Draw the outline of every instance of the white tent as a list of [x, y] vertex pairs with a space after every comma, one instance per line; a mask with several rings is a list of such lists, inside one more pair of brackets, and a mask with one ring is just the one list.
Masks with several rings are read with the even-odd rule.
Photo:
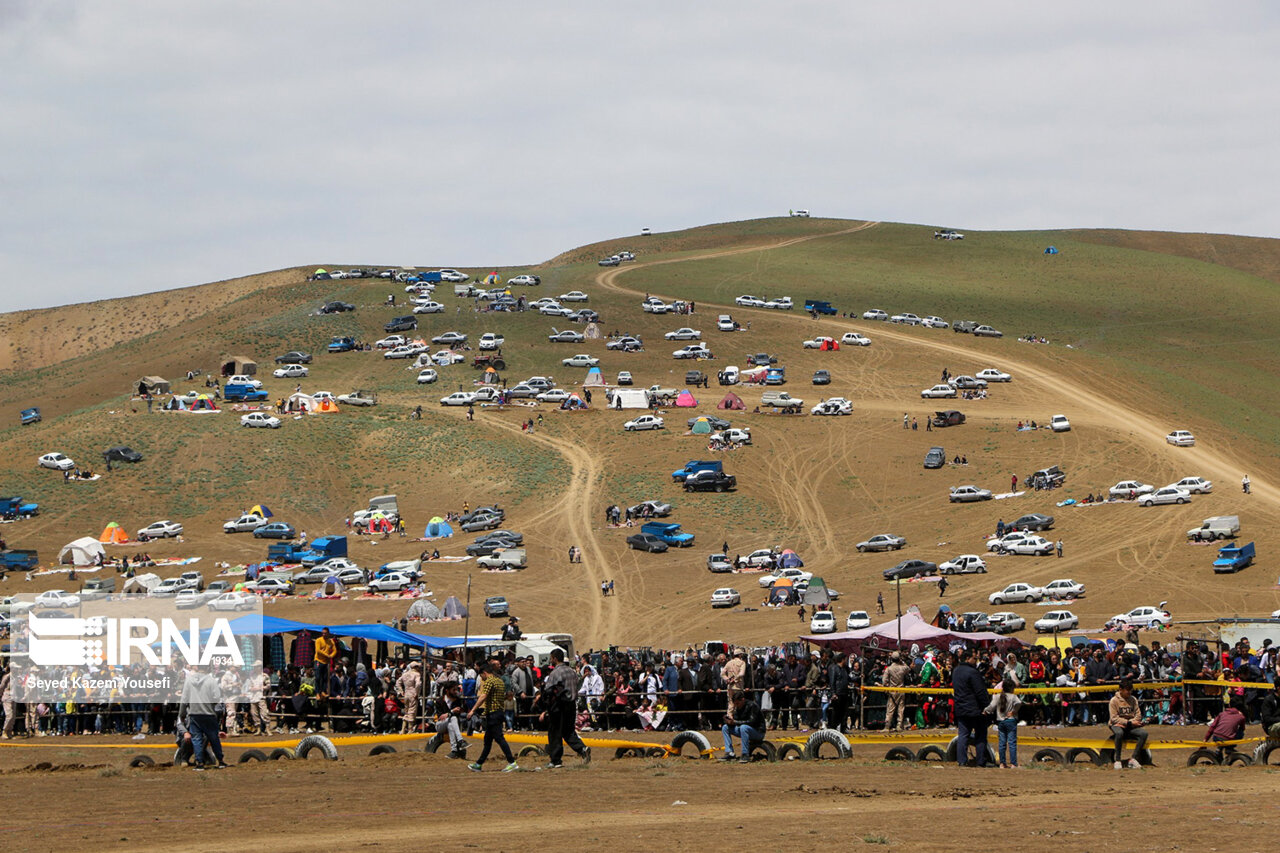
[[132, 593], [147, 594], [162, 582], [161, 578], [157, 575], [153, 573], [146, 573], [127, 579], [123, 585], [122, 590], [123, 593]]
[[58, 556], [59, 564], [69, 564], [77, 566], [86, 566], [96, 564], [100, 556], [105, 556], [105, 551], [101, 542], [93, 537], [83, 537], [69, 543], [62, 548]]
[[429, 621], [433, 621], [441, 618], [441, 613], [438, 607], [428, 599], [423, 598], [415, 601], [411, 604], [405, 617], [412, 620]]
[[296, 392], [288, 397], [288, 408], [290, 411], [311, 412], [318, 408], [316, 399], [310, 395], [300, 392]]
[[615, 409], [649, 409], [649, 404], [647, 392], [641, 389], [618, 388], [614, 391], [608, 407]]

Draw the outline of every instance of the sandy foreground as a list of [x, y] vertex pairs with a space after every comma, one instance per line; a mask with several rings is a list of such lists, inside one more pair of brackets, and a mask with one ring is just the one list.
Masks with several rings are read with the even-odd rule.
[[[1157, 751], [1155, 768], [1120, 772], [1107, 768], [1026, 766], [1033, 750], [1024, 746], [1020, 771], [965, 769], [934, 764], [904, 765], [882, 761], [885, 747], [859, 746], [852, 760], [739, 764], [681, 759], [623, 758], [598, 747], [590, 768], [569, 757], [564, 770], [538, 770], [545, 758], [526, 756], [518, 773], [500, 774], [501, 758], [489, 760], [482, 774], [401, 741], [395, 754], [369, 757], [367, 745], [342, 747], [340, 760], [254, 762], [202, 773], [165, 766], [131, 770], [128, 759], [143, 752], [164, 763], [170, 756], [161, 749], [101, 749], [103, 739], [47, 740], [0, 749], [0, 784], [6, 804], [3, 826], [16, 850], [312, 850], [351, 849], [525, 850], [540, 846], [561, 850], [726, 849], [807, 850], [865, 846], [910, 850], [975, 849], [989, 845], [1016, 850], [1272, 850], [1280, 815], [1272, 804], [1278, 776], [1272, 768], [1186, 768], [1184, 751]], [[1186, 729], [1153, 731], [1154, 739], [1191, 737]]]

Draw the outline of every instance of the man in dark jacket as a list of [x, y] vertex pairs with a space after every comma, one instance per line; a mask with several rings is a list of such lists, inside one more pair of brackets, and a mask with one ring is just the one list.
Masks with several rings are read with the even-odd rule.
[[1264, 732], [1271, 740], [1280, 740], [1280, 682], [1277, 682], [1270, 693], [1266, 695], [1261, 704], [1260, 715]]
[[722, 729], [725, 751], [722, 760], [730, 761], [735, 758], [733, 739], [735, 735], [739, 738], [741, 755], [739, 759], [742, 763], [749, 763], [753, 745], [763, 742], [765, 726], [763, 715], [757, 702], [746, 700], [746, 694], [737, 690], [731, 697], [730, 711], [726, 714]]
[[851, 694], [849, 673], [845, 653], [839, 652], [828, 666], [826, 676], [828, 685], [831, 691], [831, 701], [828, 718], [828, 726], [835, 728], [841, 732], [845, 732], [850, 703]]
[[579, 687], [578, 675], [565, 661], [564, 652], [557, 647], [551, 651], [550, 656], [554, 668], [545, 680], [542, 693], [538, 696], [542, 709], [539, 719], [547, 725], [548, 739], [547, 753], [549, 760], [548, 769], [561, 768], [565, 742], [577, 752], [585, 764], [591, 761], [591, 751], [581, 740], [576, 731], [575, 724], [576, 699]]
[[960, 766], [969, 766], [968, 747], [971, 741], [976, 745], [976, 766], [983, 767], [989, 765], [989, 758], [987, 742], [988, 722], [985, 711], [991, 700], [986, 685], [974, 662], [976, 654], [973, 649], [964, 649], [960, 654], [960, 661], [953, 670], [954, 709], [958, 732], [956, 758]]

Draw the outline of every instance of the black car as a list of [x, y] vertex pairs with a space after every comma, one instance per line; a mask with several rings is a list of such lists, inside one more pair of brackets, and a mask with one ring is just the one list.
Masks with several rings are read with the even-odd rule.
[[1011, 528], [1015, 530], [1044, 531], [1052, 528], [1054, 521], [1054, 517], [1038, 513], [1032, 513], [1019, 518], [1012, 523]]
[[937, 565], [932, 562], [916, 559], [905, 560], [893, 567], [884, 571], [883, 575], [886, 580], [890, 580], [929, 576], [937, 573]]
[[471, 556], [486, 556], [501, 548], [518, 547], [518, 543], [505, 537], [485, 535], [466, 547], [466, 553]]
[[954, 425], [959, 425], [964, 423], [966, 418], [964, 414], [956, 410], [947, 410], [945, 411], [937, 411], [931, 420], [934, 427], [942, 428]]
[[659, 553], [667, 551], [669, 546], [666, 542], [659, 537], [652, 534], [640, 532], [627, 537], [626, 542], [631, 549], [647, 551], [653, 553]]
[[747, 356], [747, 363], [754, 366], [768, 366], [777, 363], [777, 357], [772, 357], [765, 353], [760, 353]]
[[350, 312], [355, 311], [356, 307], [350, 303], [339, 301], [330, 301], [321, 306], [318, 313], [325, 314], [330, 314]]
[[598, 322], [600, 318], [599, 313], [594, 310], [584, 308], [574, 312], [566, 318], [573, 322]]
[[700, 491], [709, 491], [722, 492], [736, 488], [736, 477], [725, 474], [721, 471], [704, 471], [694, 473], [684, 479], [684, 487], [687, 492]]
[[946, 461], [945, 450], [941, 447], [936, 446], [930, 448], [925, 457], [923, 465], [925, 469], [937, 469], [942, 468]]
[[388, 332], [397, 332], [417, 330], [417, 321], [415, 315], [407, 315], [394, 318], [389, 322], [384, 325], [384, 330]]
[[825, 369], [819, 369], [813, 374], [812, 381], [812, 385], [827, 385], [831, 384], [831, 376], [829, 371]]
[[304, 365], [313, 363], [313, 355], [297, 351], [290, 351], [274, 359], [276, 364], [295, 364]]
[[989, 616], [984, 612], [965, 612], [958, 617], [957, 624], [957, 630], [964, 633], [984, 632], [989, 630]]
[[691, 385], [700, 386], [706, 377], [702, 370], [693, 370], [685, 372], [685, 385]]
[[140, 462], [144, 456], [127, 446], [118, 446], [107, 449], [103, 453], [104, 460], [111, 462], [126, 462], [133, 463]]
[[465, 523], [472, 520], [481, 515], [496, 515], [501, 519], [505, 520], [505, 510], [495, 505], [496, 506], [486, 506], [476, 507], [460, 517], [459, 521]]

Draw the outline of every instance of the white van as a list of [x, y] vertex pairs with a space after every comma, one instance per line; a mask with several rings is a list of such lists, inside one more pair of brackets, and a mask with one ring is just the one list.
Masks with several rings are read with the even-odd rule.
[[721, 331], [734, 331], [736, 325], [730, 314], [719, 315], [717, 323], [717, 328]]

